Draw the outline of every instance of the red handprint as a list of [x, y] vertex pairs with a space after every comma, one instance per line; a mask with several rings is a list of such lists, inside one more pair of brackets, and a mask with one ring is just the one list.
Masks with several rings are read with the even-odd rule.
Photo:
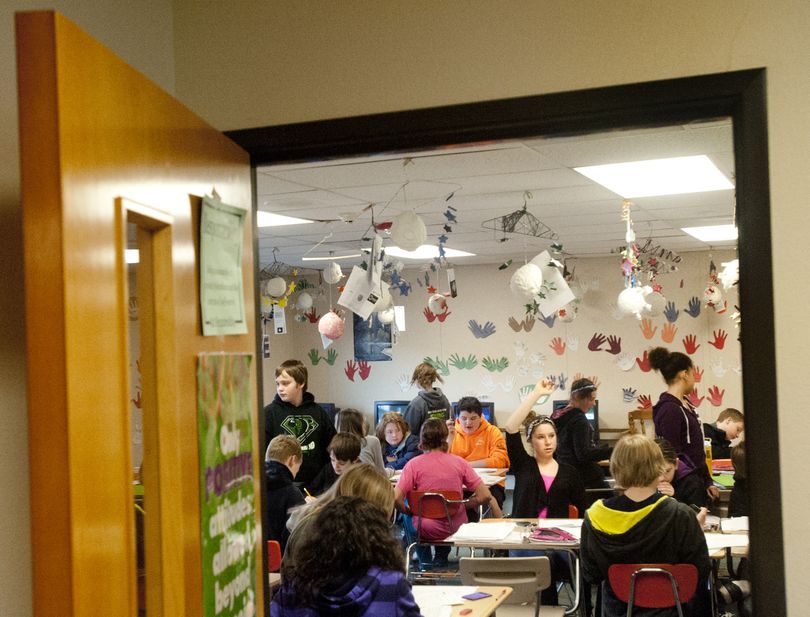
[[725, 342], [727, 337], [727, 333], [721, 329], [713, 332], [714, 340], [710, 341], [709, 340], [709, 344], [720, 350], [724, 348]]
[[694, 365], [693, 373], [694, 377], [695, 383], [699, 383], [702, 381], [702, 377], [704, 372], [705, 371], [698, 366], [699, 365]]
[[652, 403], [650, 395], [640, 395], [636, 398], [639, 404], [642, 408], [652, 408]]
[[606, 337], [599, 333], [594, 333], [588, 345], [588, 349], [592, 351], [599, 351], [602, 345], [606, 341]]
[[566, 346], [565, 342], [562, 341], [560, 337], [554, 337], [549, 345], [549, 347], [553, 349], [557, 355], [563, 355], [565, 351]]
[[662, 329], [661, 337], [664, 342], [671, 343], [674, 339], [674, 337], [677, 331], [677, 326], [674, 325], [674, 323], [667, 323]]
[[366, 380], [369, 375], [371, 371], [371, 366], [367, 361], [363, 360], [358, 362], [359, 374], [362, 380]]
[[447, 317], [451, 314], [451, 310], [450, 312], [446, 306], [444, 310], [444, 311], [436, 316], [441, 324], [442, 323], [443, 323]]
[[346, 375], [350, 381], [354, 382], [354, 376], [358, 369], [357, 363], [353, 360], [347, 360], [346, 367], [344, 371]]
[[640, 328], [645, 339], [651, 339], [654, 335], [657, 329], [657, 325], [655, 328], [652, 324], [652, 321], [649, 319], [643, 319], [640, 324]]
[[636, 362], [642, 372], [650, 372], [651, 366], [649, 360], [648, 353], [645, 349], [641, 358], [636, 358]]
[[697, 388], [695, 388], [690, 394], [686, 395], [686, 399], [690, 402], [692, 406], [696, 408], [700, 406], [705, 397], [699, 395]]
[[720, 390], [717, 386], [713, 386], [708, 389], [709, 401], [713, 406], [717, 407], [722, 405], [723, 398], [725, 390]]
[[423, 313], [427, 321], [430, 323], [434, 322], [436, 318], [436, 315], [428, 308], [426, 306], [423, 310]]
[[605, 351], [614, 355], [620, 354], [621, 350], [621, 337], [616, 337], [615, 335], [611, 335], [606, 339], [610, 348], [605, 350]]
[[304, 314], [308, 319], [310, 323], [317, 323], [320, 317], [317, 314], [316, 309], [314, 306], [304, 313]]
[[688, 335], [681, 340], [683, 344], [687, 354], [694, 354], [696, 350], [700, 347], [700, 344], [697, 344], [696, 337], [695, 335]]

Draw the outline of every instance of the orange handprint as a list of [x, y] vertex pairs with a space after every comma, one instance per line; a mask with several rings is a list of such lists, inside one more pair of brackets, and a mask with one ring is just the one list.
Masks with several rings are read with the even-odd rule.
[[566, 346], [565, 342], [562, 341], [560, 337], [554, 337], [549, 345], [549, 347], [553, 349], [557, 355], [563, 355], [565, 351]]
[[674, 339], [675, 335], [677, 331], [677, 326], [674, 325], [674, 323], [667, 323], [662, 329], [661, 337], [664, 342], [671, 343]]
[[639, 326], [645, 339], [651, 339], [654, 335], [658, 328], [652, 325], [652, 321], [649, 319], [643, 319], [641, 322], [640, 326]]

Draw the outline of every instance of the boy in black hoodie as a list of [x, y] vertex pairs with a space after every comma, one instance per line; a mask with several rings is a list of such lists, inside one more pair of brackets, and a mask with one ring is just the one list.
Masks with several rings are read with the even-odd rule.
[[291, 508], [305, 503], [304, 497], [300, 490], [294, 485], [293, 481], [301, 466], [303, 457], [301, 448], [297, 439], [289, 435], [278, 435], [271, 440], [266, 452], [265, 468], [268, 497], [267, 501], [269, 505], [266, 519], [267, 539], [279, 541], [283, 555], [289, 534], [286, 524]]
[[307, 391], [308, 372], [305, 366], [299, 360], [287, 360], [275, 369], [277, 393], [273, 401], [264, 408], [265, 422], [265, 440], [267, 444], [277, 435], [286, 434], [291, 435], [299, 441], [303, 454], [303, 460], [296, 481], [306, 487], [329, 461], [327, 447], [336, 432], [334, 425], [325, 411], [316, 403], [312, 394]]

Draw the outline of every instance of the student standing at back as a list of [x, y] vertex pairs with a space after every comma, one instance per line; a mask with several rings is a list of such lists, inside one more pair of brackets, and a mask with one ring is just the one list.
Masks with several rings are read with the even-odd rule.
[[264, 408], [265, 420], [265, 441], [268, 445], [275, 435], [288, 434], [299, 440], [303, 454], [303, 461], [297, 476], [297, 481], [307, 486], [329, 461], [327, 447], [336, 433], [335, 427], [326, 412], [316, 403], [312, 394], [307, 391], [308, 375], [306, 367], [299, 360], [287, 360], [277, 367], [275, 371], [277, 393], [273, 401]]
[[430, 418], [437, 418], [443, 421], [451, 419], [452, 413], [451, 404], [440, 388], [432, 386], [437, 381], [443, 384], [443, 380], [435, 368], [428, 363], [424, 362], [416, 366], [412, 376], [411, 383], [417, 385], [420, 390], [419, 394], [411, 401], [406, 410], [404, 416], [412, 434], [419, 435], [423, 423]]

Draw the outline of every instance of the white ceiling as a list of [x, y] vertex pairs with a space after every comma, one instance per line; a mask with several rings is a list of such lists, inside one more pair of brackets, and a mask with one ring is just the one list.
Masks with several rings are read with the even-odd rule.
[[[573, 170], [579, 166], [701, 154], [708, 155], [722, 172], [733, 181], [734, 162], [731, 121], [724, 120], [661, 128], [618, 131], [573, 137], [541, 138], [449, 146], [431, 151], [387, 153], [369, 156], [260, 167], [257, 171], [258, 209], [325, 222], [259, 229], [260, 262], [263, 267], [275, 261], [294, 266], [321, 268], [328, 262], [303, 262], [300, 257], [355, 253], [368, 245], [373, 215], [375, 224], [388, 221], [404, 210], [414, 209], [427, 225], [428, 241], [435, 244], [448, 221], [443, 213], [452, 205], [457, 218], [445, 246], [475, 253], [475, 257], [453, 258], [453, 264], [500, 263], [510, 258], [530, 258], [550, 245], [550, 240], [519, 234], [506, 234], [482, 227], [482, 222], [522, 209], [525, 200], [528, 211], [557, 233], [566, 253], [575, 256], [607, 255], [625, 242], [625, 224], [620, 218], [622, 198]], [[631, 214], [639, 244], [648, 239], [676, 253], [711, 248], [681, 231], [681, 227], [732, 223], [734, 190], [710, 192], [634, 199]], [[360, 258], [340, 262], [344, 268], [360, 262]], [[734, 241], [717, 243], [712, 246], [735, 246]]]

